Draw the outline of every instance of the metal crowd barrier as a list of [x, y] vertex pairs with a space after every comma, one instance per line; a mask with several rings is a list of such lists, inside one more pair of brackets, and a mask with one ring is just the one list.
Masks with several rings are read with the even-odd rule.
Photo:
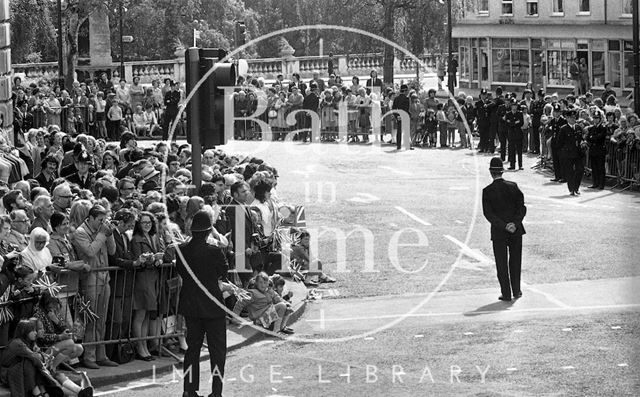
[[[619, 188], [623, 191], [628, 189], [636, 185], [640, 185], [640, 148], [637, 141], [632, 144], [621, 144], [608, 141], [606, 145], [605, 172], [606, 178], [615, 179], [616, 183], [612, 189]], [[585, 162], [585, 170], [591, 174], [591, 164], [589, 155], [587, 150]]]
[[[137, 350], [134, 342], [156, 340], [159, 353], [171, 356], [178, 360], [177, 356], [163, 346], [163, 341], [170, 338], [184, 337], [185, 333], [181, 326], [183, 322], [177, 314], [180, 286], [175, 264], [169, 263], [160, 266], [131, 270], [118, 267], [106, 267], [93, 270], [89, 273], [80, 273], [66, 269], [59, 273], [47, 272], [47, 285], [52, 285], [61, 304], [60, 314], [68, 329], [76, 333], [76, 340], [86, 348], [105, 346], [107, 357], [113, 357], [115, 345], [129, 343], [134, 355]], [[136, 297], [140, 295], [142, 290], [152, 292], [150, 296], [154, 295], [155, 321], [149, 321], [149, 330], [140, 336], [134, 336], [134, 312]], [[0, 303], [0, 307], [23, 304], [27, 302], [37, 305], [37, 298], [33, 297], [19, 301], [11, 301]], [[79, 279], [83, 278], [94, 279], [93, 283], [84, 283]], [[104, 283], [104, 272], [109, 272], [109, 283]], [[36, 280], [36, 286], [44, 292], [47, 288], [37, 285], [40, 281]], [[13, 321], [17, 322], [19, 318], [16, 314]]]

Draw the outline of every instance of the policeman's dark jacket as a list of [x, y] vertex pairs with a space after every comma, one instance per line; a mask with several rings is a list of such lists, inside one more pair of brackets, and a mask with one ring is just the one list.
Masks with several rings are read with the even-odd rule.
[[165, 94], [164, 99], [164, 103], [166, 107], [166, 113], [170, 115], [177, 115], [178, 111], [178, 107], [181, 97], [179, 91], [170, 90]]
[[193, 239], [180, 245], [179, 249], [182, 255], [178, 254], [176, 260], [176, 268], [182, 280], [182, 287], [180, 291], [178, 313], [186, 317], [214, 319], [225, 317], [225, 311], [212, 301], [200, 288], [186, 269], [182, 257], [207, 290], [220, 302], [225, 303], [218, 285], [218, 280], [227, 276], [228, 264], [223, 251], [219, 248], [202, 241], [194, 241]]
[[[493, 183], [484, 188], [482, 198], [484, 216], [491, 223], [491, 240], [504, 240], [513, 235], [522, 235], [526, 233], [522, 223], [523, 219], [526, 214], [526, 207], [524, 204], [524, 197], [516, 183], [499, 178], [494, 180]], [[516, 231], [512, 234], [505, 230], [507, 223], [514, 223], [516, 227]]]
[[553, 117], [549, 120], [547, 125], [548, 135], [552, 138], [551, 145], [555, 148], [559, 148], [558, 139], [557, 140], [561, 128], [567, 123], [565, 118], [561, 116], [557, 118]]
[[524, 123], [523, 114], [519, 111], [514, 112], [510, 111], [505, 114], [505, 122], [507, 126], [507, 130], [509, 139], [518, 139], [523, 137], [523, 133], [521, 128]]
[[583, 139], [583, 133], [582, 128], [577, 124], [572, 125], [565, 124], [560, 130], [557, 136], [557, 146], [559, 149], [559, 155], [564, 158], [577, 158], [581, 156], [581, 150], [580, 145]]
[[475, 104], [476, 117], [477, 117], [478, 124], [482, 124], [485, 125], [489, 123], [489, 110], [484, 100], [478, 100]]
[[586, 140], [589, 146], [589, 155], [596, 157], [606, 157], [606, 138], [608, 134], [608, 128], [602, 122], [598, 125], [594, 125], [589, 127], [588, 128], [585, 140]]

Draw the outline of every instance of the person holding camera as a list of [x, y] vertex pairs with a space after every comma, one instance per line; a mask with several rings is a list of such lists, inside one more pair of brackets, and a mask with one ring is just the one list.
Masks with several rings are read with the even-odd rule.
[[[88, 218], [76, 229], [72, 242], [80, 259], [84, 261], [91, 267], [92, 271], [81, 276], [80, 285], [85, 300], [89, 302], [91, 311], [98, 314], [98, 318], [85, 324], [86, 326], [84, 341], [89, 342], [104, 340], [106, 324], [106, 315], [110, 296], [109, 273], [96, 271], [101, 268], [108, 267], [108, 255], [115, 253], [115, 244], [113, 236], [114, 226], [107, 220], [107, 211], [103, 206], [96, 204], [89, 211]], [[87, 346], [84, 353], [83, 366], [92, 369], [97, 369], [101, 366], [115, 367], [119, 365], [106, 357], [105, 345]]]

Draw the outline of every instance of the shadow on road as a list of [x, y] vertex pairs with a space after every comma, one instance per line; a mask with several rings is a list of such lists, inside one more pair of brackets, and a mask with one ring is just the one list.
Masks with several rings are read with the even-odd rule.
[[507, 302], [500, 301], [485, 305], [478, 308], [473, 311], [467, 312], [464, 313], [464, 316], [476, 316], [485, 314], [489, 314], [492, 312], [496, 312], [500, 311], [509, 310], [513, 304], [513, 301]]

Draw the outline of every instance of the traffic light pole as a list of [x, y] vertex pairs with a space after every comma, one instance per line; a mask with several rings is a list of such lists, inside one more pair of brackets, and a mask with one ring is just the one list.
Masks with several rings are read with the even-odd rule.
[[[200, 138], [200, 108], [201, 104], [199, 92], [196, 92], [189, 104], [189, 119], [191, 135], [192, 157], [192, 182], [196, 190], [195, 195], [199, 192], [202, 182], [202, 146]], [[187, 53], [188, 82], [191, 90], [199, 79], [199, 68], [200, 56], [198, 48], [188, 48]]]
[[634, 71], [633, 69], [634, 77], [634, 87], [633, 96], [634, 106], [636, 114], [640, 114], [640, 31], [639, 33], [640, 25], [640, 11], [639, 9], [640, 5], [638, 0], [632, 0], [632, 15], [633, 37]]

